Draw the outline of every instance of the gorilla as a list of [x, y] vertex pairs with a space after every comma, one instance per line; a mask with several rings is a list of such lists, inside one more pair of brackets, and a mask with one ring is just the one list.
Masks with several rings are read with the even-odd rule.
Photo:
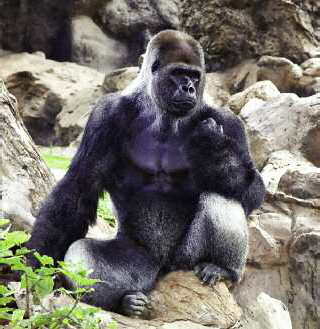
[[[205, 103], [203, 96], [205, 81], [205, 67], [203, 50], [197, 41], [187, 34], [171, 30], [165, 30], [154, 36], [149, 43], [139, 76], [125, 91], [105, 95], [99, 101], [90, 115], [80, 146], [65, 177], [57, 184], [39, 211], [29, 245], [40, 253], [52, 256], [55, 260], [80, 261], [93, 270], [91, 277], [103, 280], [95, 286], [95, 291], [85, 298], [85, 302], [127, 315], [140, 315], [148, 303], [147, 294], [153, 287], [158, 277], [173, 270], [194, 270], [196, 275], [206, 284], [212, 284], [223, 278], [235, 282], [239, 281], [244, 268], [248, 245], [246, 217], [263, 202], [265, 191], [262, 179], [251, 159], [243, 125], [239, 119], [225, 110], [212, 108]], [[109, 192], [114, 206], [119, 228], [115, 239], [105, 241], [85, 238], [89, 226], [95, 223], [98, 198], [105, 190]]]

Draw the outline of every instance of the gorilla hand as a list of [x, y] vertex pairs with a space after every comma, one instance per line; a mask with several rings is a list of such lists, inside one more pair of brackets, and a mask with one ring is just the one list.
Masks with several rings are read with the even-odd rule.
[[218, 125], [214, 119], [212, 118], [207, 118], [199, 123], [199, 124], [196, 128], [196, 134], [201, 135], [223, 135], [223, 129], [222, 125]]
[[226, 135], [225, 137], [223, 126], [217, 123], [213, 118], [209, 117], [209, 118], [203, 120], [199, 122], [195, 129], [191, 138], [197, 145], [201, 144], [207, 147], [209, 146], [215, 150], [220, 150], [226, 147]]

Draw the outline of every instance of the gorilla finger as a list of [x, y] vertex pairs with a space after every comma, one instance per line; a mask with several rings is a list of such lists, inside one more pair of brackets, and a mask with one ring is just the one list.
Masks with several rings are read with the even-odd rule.
[[149, 298], [147, 296], [140, 292], [139, 292], [135, 295], [136, 299], [138, 299], [144, 301], [145, 303], [149, 303]]
[[131, 317], [136, 317], [137, 316], [138, 317], [143, 313], [139, 311], [131, 311], [133, 312], [128, 312], [128, 315]]
[[204, 276], [203, 274], [202, 279], [205, 284], [209, 284], [210, 281], [212, 277], [212, 274], [208, 273], [204, 273]]
[[143, 300], [137, 299], [133, 299], [135, 300], [132, 300], [132, 304], [136, 306], [143, 306], [147, 303]]
[[128, 300], [135, 299], [137, 295], [135, 294], [129, 294], [131, 295], [126, 295], [122, 298], [125, 300]]
[[209, 283], [209, 285], [215, 285], [217, 283], [218, 279], [218, 277], [214, 275], [211, 279]]
[[143, 305], [131, 305], [130, 307], [130, 311], [135, 312], [142, 312], [145, 308], [145, 306]]
[[210, 117], [202, 121], [202, 123], [207, 124], [209, 124], [215, 126], [216, 125], [216, 121], [212, 118], [210, 118]]

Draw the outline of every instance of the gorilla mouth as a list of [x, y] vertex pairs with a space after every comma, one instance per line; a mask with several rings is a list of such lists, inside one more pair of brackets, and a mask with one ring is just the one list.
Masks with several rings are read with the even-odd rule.
[[195, 101], [191, 100], [176, 100], [172, 102], [175, 108], [179, 110], [186, 111], [191, 110], [195, 105], [196, 104]]

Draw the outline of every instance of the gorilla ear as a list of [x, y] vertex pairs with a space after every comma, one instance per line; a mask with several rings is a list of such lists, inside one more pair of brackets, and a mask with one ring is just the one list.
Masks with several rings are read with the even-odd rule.
[[159, 69], [160, 65], [160, 60], [158, 59], [157, 58], [153, 64], [152, 63], [151, 70], [153, 74], [155, 72]]

